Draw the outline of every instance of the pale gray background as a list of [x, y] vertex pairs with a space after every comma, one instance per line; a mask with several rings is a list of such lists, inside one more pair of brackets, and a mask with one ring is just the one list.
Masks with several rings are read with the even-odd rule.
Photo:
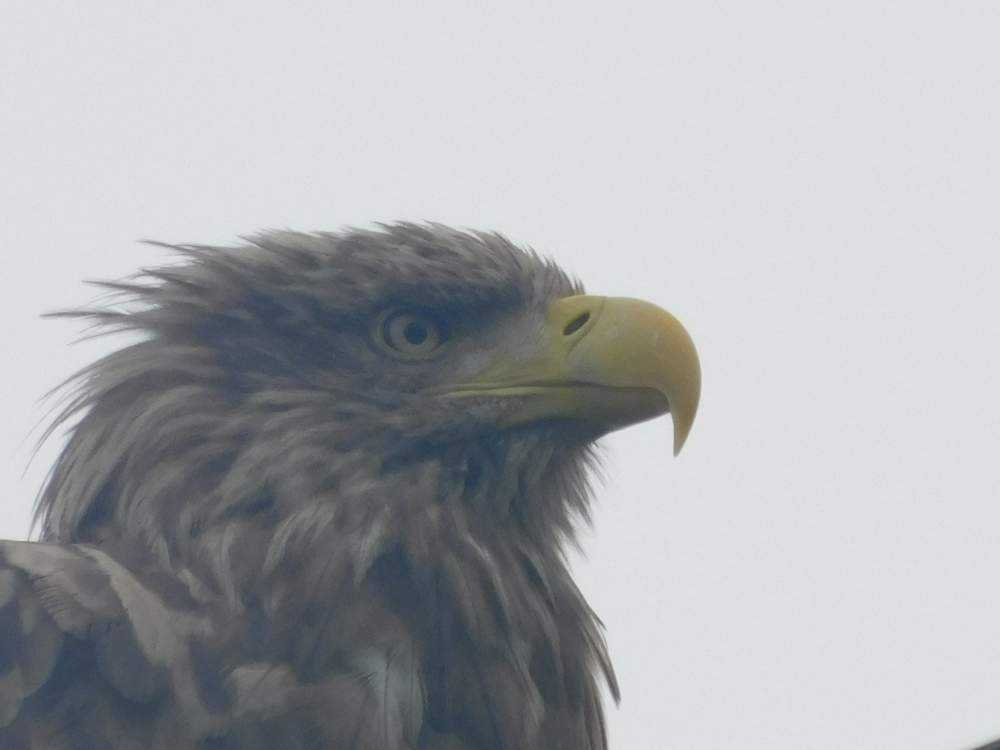
[[57, 446], [48, 445], [24, 477], [42, 392], [110, 346], [107, 342], [68, 347], [76, 327], [37, 319], [40, 312], [92, 298], [80, 279], [118, 277], [164, 256], [134, 240], [225, 242], [262, 227], [328, 228], [403, 217], [498, 229], [553, 256], [596, 292], [653, 299], [685, 320], [700, 349], [705, 373], [703, 407], [684, 455], [672, 461], [668, 421], [648, 423], [607, 439], [607, 479], [577, 573], [606, 627], [625, 698], [610, 719], [613, 748], [956, 748], [1000, 733], [1000, 546], [998, 281], [1000, 6], [992, 2], [717, 2], [617, 7], [576, 2], [468, 4], [279, 3], [39, 2], [5, 2], [0, 15], [0, 267], [4, 357], [0, 536], [23, 537], [33, 497]]

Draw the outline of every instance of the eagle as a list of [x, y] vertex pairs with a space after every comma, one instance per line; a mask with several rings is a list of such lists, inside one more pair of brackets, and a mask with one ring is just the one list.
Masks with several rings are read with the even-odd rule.
[[675, 454], [689, 435], [700, 397], [700, 363], [690, 336], [673, 316], [648, 301], [590, 295], [552, 261], [497, 234], [401, 221], [333, 232], [266, 231], [230, 246], [168, 245], [173, 261], [102, 286], [106, 295], [92, 307], [55, 313], [81, 319], [99, 333], [131, 333], [122, 347], [82, 370], [62, 385], [65, 401], [48, 431], [65, 430], [66, 440], [40, 491], [36, 507], [37, 541], [0, 541], [0, 746], [7, 749], [282, 750], [605, 750], [607, 743], [601, 695], [620, 696], [600, 622], [572, 580], [565, 552], [588, 513], [597, 439], [613, 430], [670, 412]]

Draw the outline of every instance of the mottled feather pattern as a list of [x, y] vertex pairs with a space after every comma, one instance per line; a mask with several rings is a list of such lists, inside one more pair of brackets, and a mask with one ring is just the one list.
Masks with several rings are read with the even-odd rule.
[[[570, 578], [563, 552], [589, 505], [588, 475], [598, 467], [592, 439], [569, 426], [550, 422], [500, 431], [494, 427], [506, 403], [466, 405], [426, 398], [424, 388], [528, 337], [550, 300], [583, 291], [555, 265], [497, 235], [402, 223], [338, 233], [265, 232], [237, 247], [167, 246], [182, 262], [104, 286], [111, 296], [106, 307], [67, 313], [110, 331], [138, 332], [139, 339], [85, 369], [67, 384], [69, 398], [55, 425], [69, 425], [70, 436], [41, 494], [37, 517], [43, 542], [0, 544], [0, 741], [3, 747], [324, 748], [455, 750], [606, 749], [601, 683], [619, 698], [599, 622]], [[372, 319], [390, 306], [429, 310], [460, 332], [448, 363], [389, 363], [370, 344]]]

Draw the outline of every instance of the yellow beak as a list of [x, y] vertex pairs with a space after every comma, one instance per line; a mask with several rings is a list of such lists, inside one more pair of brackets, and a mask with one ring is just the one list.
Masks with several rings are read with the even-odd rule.
[[671, 314], [650, 303], [634, 299], [578, 295], [555, 300], [547, 310], [546, 321], [537, 341], [526, 347], [524, 358], [507, 357], [492, 364], [473, 381], [449, 388], [448, 396], [484, 396], [510, 398], [513, 406], [501, 418], [501, 427], [554, 418], [580, 420], [607, 432], [670, 412], [674, 427], [674, 455], [678, 454], [686, 441], [696, 415], [700, 394], [700, 364], [693, 342], [684, 328]]

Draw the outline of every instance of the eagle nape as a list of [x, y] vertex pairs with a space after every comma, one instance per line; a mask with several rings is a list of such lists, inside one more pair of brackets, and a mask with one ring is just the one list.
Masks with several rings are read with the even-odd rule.
[[673, 316], [647, 301], [590, 295], [556, 265], [498, 235], [404, 222], [330, 233], [264, 232], [236, 246], [167, 245], [182, 260], [106, 286], [117, 304], [61, 314], [139, 336], [70, 380], [68, 405], [51, 428], [67, 427], [68, 437], [43, 487], [36, 511], [39, 542], [0, 542], [0, 742], [3, 748], [285, 749], [438, 750], [606, 750], [602, 691], [620, 697], [600, 622], [572, 580], [563, 551], [589, 510], [596, 439], [611, 431], [670, 412], [676, 453], [688, 438], [700, 397], [700, 365], [691, 337]]

